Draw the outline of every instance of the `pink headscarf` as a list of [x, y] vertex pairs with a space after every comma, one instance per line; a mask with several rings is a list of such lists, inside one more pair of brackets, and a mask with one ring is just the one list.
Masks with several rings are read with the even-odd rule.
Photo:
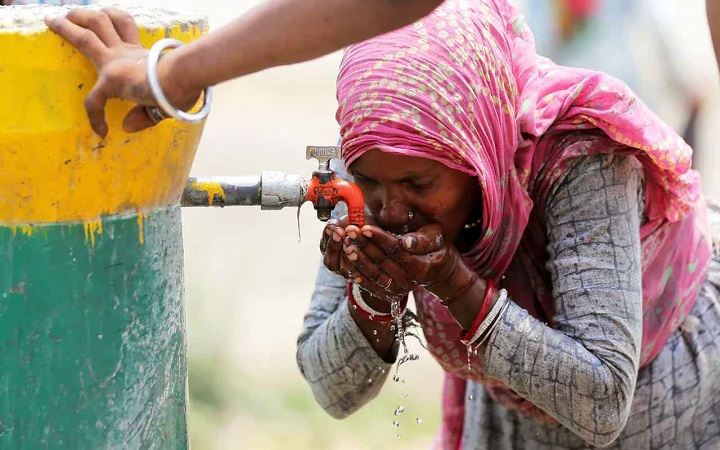
[[[698, 174], [690, 168], [692, 150], [620, 81], [600, 73], [558, 66], [536, 54], [532, 35], [515, 10], [504, 0], [448, 0], [431, 15], [405, 28], [348, 48], [343, 59], [337, 85], [343, 153], [347, 167], [369, 149], [431, 159], [479, 178], [482, 191], [483, 227], [485, 234], [464, 260], [481, 275], [498, 281], [518, 253], [544, 315], [553, 318], [552, 287], [545, 271], [545, 240], [541, 224], [545, 197], [554, 182], [565, 174], [573, 157], [611, 151], [636, 156], [645, 169], [645, 222], [641, 229], [643, 260], [643, 302], [644, 312], [641, 364], [646, 364], [660, 351], [694, 303], [711, 254]], [[415, 294], [425, 334], [435, 357], [450, 375], [449, 384], [453, 385], [453, 375], [487, 383], [495, 399], [541, 420], [544, 414], [508, 390], [484, 378], [479, 360], [469, 375], [463, 346], [459, 343], [459, 326], [429, 293], [419, 290]], [[600, 129], [619, 146], [562, 146], [542, 137], [558, 131]], [[445, 432], [457, 438], [449, 413], [462, 407], [449, 401], [445, 399]], [[525, 281], [508, 279], [506, 284], [511, 296], [527, 290]], [[682, 234], [685, 243], [678, 247], [675, 240]]]

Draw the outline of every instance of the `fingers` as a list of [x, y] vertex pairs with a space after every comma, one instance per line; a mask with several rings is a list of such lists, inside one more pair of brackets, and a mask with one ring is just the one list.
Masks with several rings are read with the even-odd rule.
[[100, 86], [103, 84], [99, 81], [85, 99], [85, 106], [90, 122], [92, 128], [97, 134], [103, 138], [107, 137], [108, 131], [108, 126], [105, 117], [104, 109], [108, 97], [102, 92]]
[[372, 242], [376, 245], [386, 254], [391, 257], [396, 254], [401, 247], [399, 237], [376, 226], [366, 225], [360, 231], [361, 239], [368, 242]]
[[127, 12], [115, 7], [106, 7], [101, 10], [107, 15], [113, 24], [115, 30], [122, 41], [132, 44], [140, 44], [139, 30], [132, 16]]
[[329, 238], [327, 242], [325, 252], [324, 251], [323, 264], [332, 272], [340, 274], [341, 266], [342, 246], [342, 242], [345, 236], [345, 230], [339, 227], [329, 224], [326, 228], [326, 235], [329, 231]]
[[354, 272], [363, 276], [380, 288], [384, 291], [386, 296], [390, 292], [397, 292], [408, 293], [415, 285], [409, 278], [405, 270], [390, 259], [385, 258], [383, 262], [378, 264], [364, 249], [359, 249], [357, 245], [352, 244], [345, 248], [346, 257], [352, 264]]
[[45, 24], [53, 31], [69, 42], [78, 49], [81, 53], [92, 61], [95, 66], [99, 66], [104, 59], [107, 49], [101, 40], [94, 32], [75, 24], [63, 16], [58, 16], [53, 18], [45, 17]]
[[415, 232], [405, 234], [402, 239], [402, 247], [409, 252], [416, 255], [433, 253], [443, 249], [445, 245], [443, 238], [442, 227], [438, 224], [430, 224], [422, 227]]
[[105, 13], [101, 11], [97, 11], [81, 8], [77, 8], [69, 11], [66, 17], [71, 22], [94, 33], [106, 46], [110, 47], [121, 43], [122, 41], [115, 28], [109, 16]]
[[388, 292], [392, 286], [392, 280], [388, 277], [390, 287], [387, 289], [378, 285], [378, 283], [371, 281], [362, 274], [356, 273], [353, 277], [352, 281], [362, 288], [364, 290], [368, 292], [372, 295], [380, 299], [384, 299], [390, 302], [396, 299], [403, 299], [407, 293], [405, 292]]
[[131, 109], [123, 120], [123, 130], [129, 133], [138, 132], [150, 127], [151, 127], [157, 123], [149, 114], [145, 106], [139, 105]]

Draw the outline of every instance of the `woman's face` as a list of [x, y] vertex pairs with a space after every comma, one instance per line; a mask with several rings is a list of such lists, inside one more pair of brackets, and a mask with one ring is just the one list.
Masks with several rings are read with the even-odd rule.
[[350, 167], [350, 171], [363, 193], [365, 202], [378, 226], [395, 234], [401, 234], [416, 230], [426, 224], [434, 222], [442, 225], [447, 242], [453, 242], [466, 224], [480, 217], [479, 210], [481, 193], [477, 178], [449, 168], [441, 163], [429, 159], [386, 153], [374, 148], [358, 158]]

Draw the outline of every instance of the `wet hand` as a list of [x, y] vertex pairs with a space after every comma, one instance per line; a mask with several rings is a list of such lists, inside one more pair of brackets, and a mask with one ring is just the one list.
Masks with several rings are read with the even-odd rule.
[[354, 275], [351, 262], [343, 250], [347, 236], [345, 230], [349, 223], [349, 218], [345, 216], [337, 220], [333, 219], [329, 220], [323, 232], [320, 243], [320, 250], [323, 255], [323, 264], [331, 271], [351, 281]]
[[460, 261], [459, 252], [451, 245], [446, 245], [440, 224], [429, 224], [412, 233], [399, 236], [372, 225], [366, 225], [361, 230], [354, 226], [348, 226], [345, 231], [348, 237], [345, 241], [344, 252], [352, 266], [352, 270], [355, 274], [353, 280], [370, 293], [381, 298], [401, 298], [418, 285], [423, 285], [432, 291], [432, 287], [448, 280]]
[[[109, 98], [118, 98], [131, 101], [140, 105], [156, 105], [147, 78], [147, 59], [148, 51], [140, 43], [138, 28], [130, 14], [117, 8], [108, 7], [98, 11], [79, 8], [73, 9], [65, 16], [49, 17], [44, 20], [49, 28], [72, 44], [95, 65], [98, 73], [98, 80], [86, 98], [85, 105], [92, 129], [103, 138], [108, 135], [108, 126], [105, 117], [105, 104]], [[162, 75], [169, 69], [160, 63], [158, 70], [161, 85], [172, 104], [184, 109], [192, 106], [200, 92], [178, 93], [177, 83], [173, 83], [176, 93], [171, 92], [167, 83], [162, 82], [168, 77]], [[124, 130], [128, 132], [137, 132], [153, 125], [157, 122], [149, 116], [143, 106], [136, 106], [126, 116], [123, 123]]]

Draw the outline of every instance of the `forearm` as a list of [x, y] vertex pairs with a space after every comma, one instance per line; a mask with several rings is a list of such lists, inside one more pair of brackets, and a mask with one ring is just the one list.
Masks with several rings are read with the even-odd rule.
[[234, 78], [275, 66], [284, 65], [305, 61], [322, 56], [346, 46], [404, 26], [430, 13], [443, 0], [270, 0], [260, 5], [246, 14], [207, 36], [168, 54], [166, 64], [173, 68], [171, 78], [189, 90], [196, 90]]
[[298, 338], [297, 361], [302, 374], [308, 382], [317, 401], [331, 416], [344, 419], [376, 396], [388, 375], [390, 364], [382, 360], [359, 329], [349, 312], [344, 287], [344, 280], [322, 267], [320, 271], [310, 307], [304, 319], [303, 330]]
[[[396, 329], [395, 320], [388, 322], [373, 321], [362, 316], [356, 309], [349, 307], [350, 314], [353, 319], [362, 333], [379, 356], [386, 362], [391, 363], [395, 360], [397, 355], [396, 336]], [[387, 301], [375, 297], [366, 292], [362, 292], [363, 298], [365, 303], [376, 311], [383, 313], [390, 313], [390, 306]]]
[[[625, 427], [633, 397], [639, 362], [642, 333], [642, 285], [640, 235], [641, 189], [641, 171], [635, 158], [597, 155], [580, 159], [548, 202], [544, 222], [547, 228], [548, 270], [553, 281], [554, 329], [531, 316], [517, 305], [511, 304], [492, 334], [483, 356], [486, 375], [501, 380], [513, 390], [554, 417], [580, 437], [595, 445], [609, 445]], [[606, 145], [604, 140], [579, 141], [576, 145]]]
[[[637, 369], [634, 352], [612, 348], [612, 342], [590, 344], [586, 341], [551, 328], [531, 316], [515, 303], [511, 303], [492, 334], [483, 356], [483, 365], [486, 376], [500, 380], [513, 390], [549, 414], [574, 433], [593, 445], [606, 445], [613, 441], [625, 426], [633, 396]], [[599, 327], [607, 328], [618, 340], [634, 338], [620, 328], [610, 328], [605, 324], [612, 324], [612, 319], [608, 318], [607, 322], [600, 323]]]

